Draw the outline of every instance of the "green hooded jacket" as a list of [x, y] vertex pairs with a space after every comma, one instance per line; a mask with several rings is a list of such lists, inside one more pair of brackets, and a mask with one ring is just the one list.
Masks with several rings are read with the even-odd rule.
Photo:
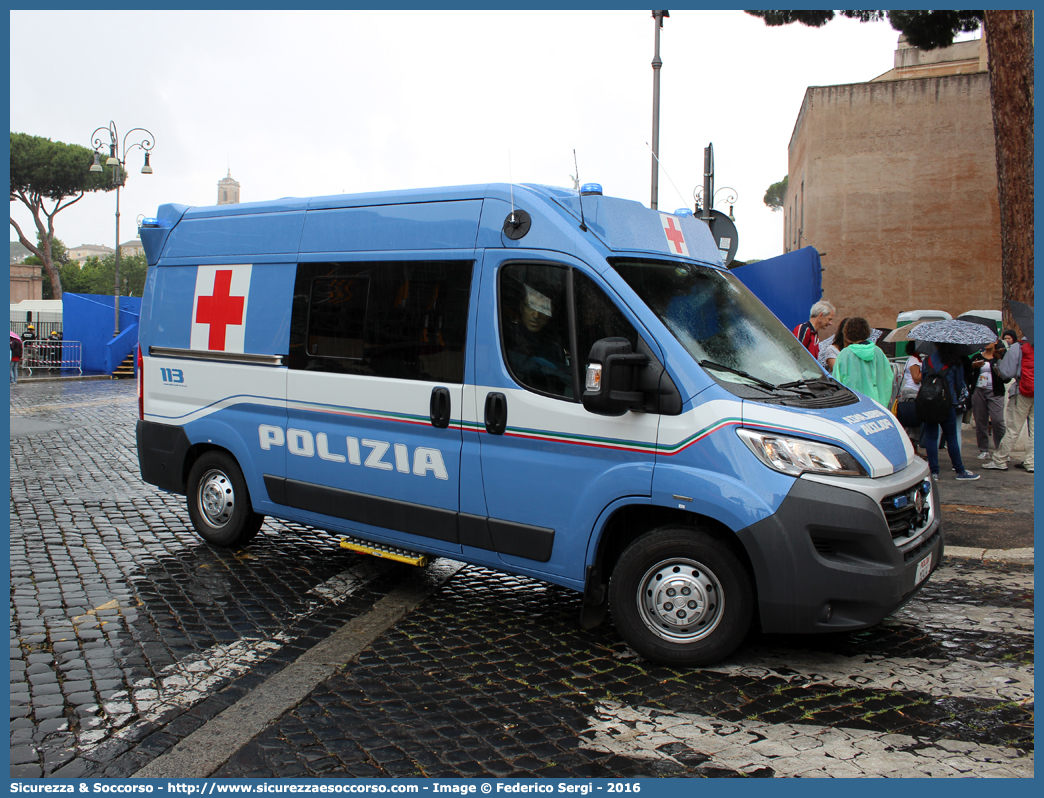
[[872, 342], [867, 341], [862, 343], [848, 345], [839, 355], [834, 365], [833, 376], [849, 388], [875, 400], [887, 408], [891, 397], [894, 373], [885, 353]]

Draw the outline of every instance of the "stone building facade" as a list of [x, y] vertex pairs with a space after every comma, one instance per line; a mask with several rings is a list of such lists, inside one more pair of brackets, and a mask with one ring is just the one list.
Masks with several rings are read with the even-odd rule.
[[42, 299], [42, 266], [19, 263], [10, 265], [10, 303], [15, 304], [27, 300], [37, 300]]
[[867, 83], [808, 88], [797, 119], [789, 148], [788, 193], [784, 207], [785, 252], [812, 245], [823, 257], [823, 296], [837, 306], [839, 316], [865, 316], [872, 326], [894, 327], [898, 312], [917, 309], [942, 309], [955, 316], [972, 309], [1000, 309], [1002, 296], [1000, 222], [994, 136], [984, 41], [972, 40], [934, 51], [918, 51], [900, 38], [894, 69]]
[[82, 264], [91, 257], [103, 258], [114, 253], [114, 248], [102, 245], [82, 244], [82, 245], [68, 249], [69, 258]]

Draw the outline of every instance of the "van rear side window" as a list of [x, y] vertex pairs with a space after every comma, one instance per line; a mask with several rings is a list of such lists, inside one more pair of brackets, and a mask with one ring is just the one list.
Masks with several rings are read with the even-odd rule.
[[299, 263], [294, 294], [290, 350], [290, 368], [459, 384], [463, 382], [466, 329], [473, 262], [413, 261], [368, 263]]

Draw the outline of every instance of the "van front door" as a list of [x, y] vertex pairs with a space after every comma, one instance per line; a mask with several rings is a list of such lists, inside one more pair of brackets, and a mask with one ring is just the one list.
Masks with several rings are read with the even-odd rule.
[[286, 446], [287, 470], [281, 502], [302, 512], [318, 525], [332, 515], [365, 538], [429, 552], [460, 553], [457, 524], [462, 438], [460, 423], [463, 392], [465, 340], [472, 269], [472, 261], [421, 260], [408, 262], [300, 263], [295, 290], [288, 384], [288, 425], [283, 435], [273, 430], [271, 444]]
[[466, 552], [482, 557], [466, 547], [491, 550], [515, 570], [526, 570], [582, 585], [590, 535], [603, 509], [623, 495], [650, 496], [659, 415], [631, 411], [615, 418], [588, 413], [579, 401], [587, 355], [595, 340], [623, 335], [637, 348], [637, 322], [596, 274], [580, 262], [560, 256], [551, 260], [546, 252], [487, 251], [483, 263], [477, 326], [475, 414], [480, 442], [481, 471], [488, 516], [485, 525], [476, 525], [471, 535], [461, 534]]

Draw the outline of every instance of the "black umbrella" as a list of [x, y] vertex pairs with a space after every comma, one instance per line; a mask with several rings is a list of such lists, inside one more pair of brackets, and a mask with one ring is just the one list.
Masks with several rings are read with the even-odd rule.
[[973, 323], [980, 324], [992, 330], [996, 330], [997, 326], [997, 322], [995, 320], [985, 317], [972, 314], [964, 314], [958, 317], [958, 320]]
[[1032, 345], [1034, 341], [1034, 312], [1033, 307], [1019, 301], [1012, 300], [1009, 303], [1014, 321], [1020, 329], [1023, 335], [1028, 341]]

